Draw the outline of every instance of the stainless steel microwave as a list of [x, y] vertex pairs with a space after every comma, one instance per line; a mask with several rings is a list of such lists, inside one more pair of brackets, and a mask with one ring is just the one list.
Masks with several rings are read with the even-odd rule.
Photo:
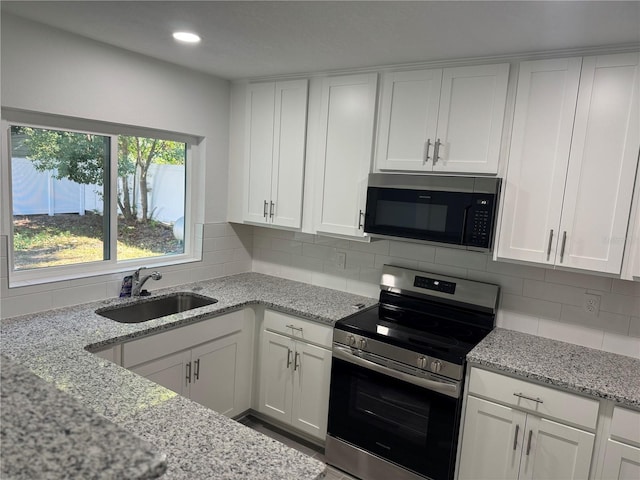
[[411, 241], [435, 242], [474, 250], [487, 251], [491, 250], [493, 241], [497, 206], [502, 179], [495, 178], [428, 175], [386, 174], [369, 174], [364, 227], [364, 232], [374, 237], [407, 239]]

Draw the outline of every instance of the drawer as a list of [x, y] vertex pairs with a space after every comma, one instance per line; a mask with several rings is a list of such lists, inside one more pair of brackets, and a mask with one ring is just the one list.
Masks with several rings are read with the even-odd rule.
[[264, 329], [268, 330], [311, 343], [327, 348], [331, 348], [332, 344], [333, 327], [306, 320], [293, 316], [270, 310], [265, 310], [264, 317]]
[[614, 407], [613, 416], [609, 435], [625, 442], [640, 446], [640, 412], [620, 407]]
[[487, 398], [517, 408], [533, 412], [544, 417], [548, 417], [594, 430], [597, 422], [599, 405], [598, 401], [549, 387], [510, 377], [474, 367], [471, 371], [468, 393]]
[[122, 349], [123, 367], [127, 368], [177, 352], [188, 349], [211, 340], [232, 334], [243, 329], [245, 311], [237, 311], [232, 313], [219, 316], [192, 324], [124, 343]]

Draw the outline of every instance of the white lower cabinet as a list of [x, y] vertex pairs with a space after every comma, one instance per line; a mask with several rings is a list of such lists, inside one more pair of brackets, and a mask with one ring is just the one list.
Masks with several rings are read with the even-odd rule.
[[258, 409], [261, 413], [323, 441], [326, 435], [331, 359], [331, 327], [309, 322], [287, 315], [267, 310], [265, 314], [260, 347], [260, 388]]
[[608, 440], [607, 438], [601, 473], [598, 478], [602, 480], [636, 480], [640, 478], [640, 412], [617, 407], [614, 410]]
[[[194, 324], [189, 326], [123, 344], [123, 366], [144, 377], [218, 412], [230, 417], [240, 414], [250, 408], [252, 367], [252, 337], [253, 325], [248, 323], [244, 311], [239, 311]], [[158, 357], [158, 352], [163, 352], [162, 356]]]
[[[472, 370], [464, 422], [458, 479], [588, 479], [596, 434], [576, 426], [595, 431], [599, 404], [595, 401], [549, 388], [474, 368]], [[566, 425], [557, 417], [566, 415], [565, 408], [570, 412], [566, 417]], [[474, 396], [490, 397], [495, 393], [495, 401]]]

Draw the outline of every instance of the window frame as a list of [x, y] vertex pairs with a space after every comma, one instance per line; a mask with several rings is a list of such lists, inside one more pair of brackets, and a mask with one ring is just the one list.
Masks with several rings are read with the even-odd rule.
[[[16, 112], [12, 115], [3, 110], [1, 123], [3, 143], [6, 145], [0, 154], [0, 185], [2, 192], [0, 214], [0, 234], [7, 236], [8, 283], [10, 288], [127, 272], [143, 266], [152, 268], [201, 261], [202, 257], [202, 224], [194, 221], [196, 200], [200, 193], [201, 184], [196, 173], [200, 164], [200, 138], [190, 135], [145, 128], [64, 117], [55, 117], [43, 114]], [[109, 183], [105, 192], [108, 197], [109, 221], [109, 238], [103, 239], [110, 243], [110, 259], [83, 263], [21, 270], [15, 270], [14, 257], [12, 173], [11, 142], [11, 126], [18, 126], [56, 130], [63, 130], [76, 133], [106, 136], [110, 138]], [[118, 139], [121, 136], [137, 136], [182, 142], [186, 144], [185, 159], [185, 200], [183, 253], [136, 259], [117, 260], [117, 189]]]

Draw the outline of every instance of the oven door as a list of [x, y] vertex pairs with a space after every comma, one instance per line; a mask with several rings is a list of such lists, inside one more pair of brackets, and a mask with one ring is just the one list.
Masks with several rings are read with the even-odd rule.
[[328, 429], [328, 434], [426, 477], [436, 480], [453, 478], [460, 410], [460, 386], [458, 382], [443, 381], [442, 388], [435, 381], [434, 386], [442, 392], [407, 382], [403, 374], [365, 359], [345, 353], [345, 348], [337, 352], [335, 346], [332, 365]]

